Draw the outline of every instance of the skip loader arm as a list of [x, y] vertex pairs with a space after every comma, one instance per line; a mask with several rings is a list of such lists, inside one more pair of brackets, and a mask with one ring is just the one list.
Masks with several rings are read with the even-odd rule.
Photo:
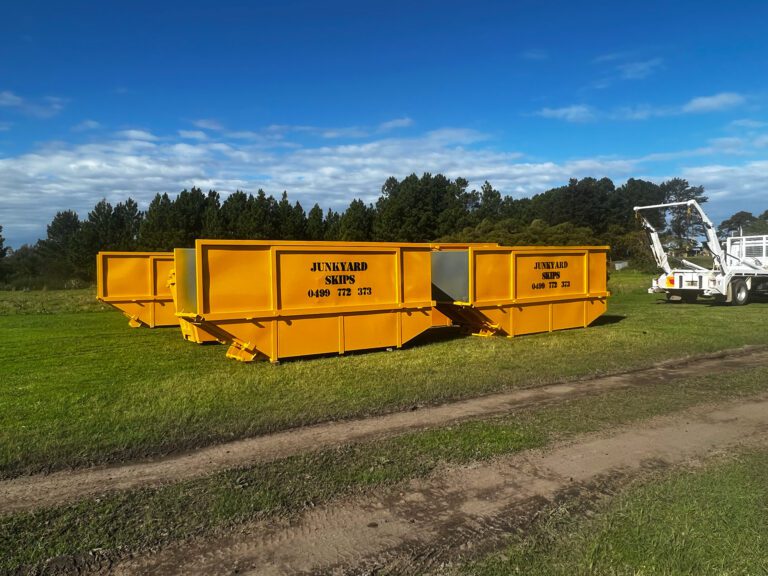
[[714, 258], [721, 266], [725, 263], [724, 258], [724, 254], [722, 249], [713, 224], [696, 200], [689, 200], [687, 201], [645, 206], [634, 207], [634, 210], [643, 227], [648, 234], [651, 242], [651, 248], [658, 265], [667, 273], [671, 272], [667, 256], [660, 242], [658, 233], [644, 216], [640, 212], [645, 210], [663, 208], [668, 208], [678, 206], [687, 206], [689, 210], [695, 209], [700, 216], [703, 224], [707, 241], [707, 247]]
[[667, 255], [663, 248], [660, 241], [658, 232], [646, 218], [640, 214], [640, 211], [648, 207], [634, 207], [635, 213], [641, 225], [646, 232], [648, 236], [652, 253], [659, 267], [667, 274], [671, 273], [671, 268], [669, 264]]

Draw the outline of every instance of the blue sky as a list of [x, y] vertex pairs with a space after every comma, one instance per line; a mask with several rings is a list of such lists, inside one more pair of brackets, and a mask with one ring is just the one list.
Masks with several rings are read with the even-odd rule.
[[271, 2], [27, 2], [5, 3], [0, 20], [0, 224], [9, 245], [16, 246], [45, 236], [45, 226], [58, 210], [75, 209], [83, 218], [102, 196], [114, 203], [131, 196], [144, 208], [157, 192], [174, 193], [194, 185], [228, 194], [236, 189], [279, 195], [284, 189], [307, 209], [314, 203], [341, 210], [355, 197], [373, 202], [387, 177], [427, 172], [466, 177], [477, 188], [486, 179], [505, 194], [521, 197], [566, 183], [570, 177], [610, 176], [618, 186], [631, 176], [658, 181], [679, 175], [708, 191], [710, 216], [718, 221], [741, 209], [761, 213], [768, 208], [768, 34], [768, 2], [509, 2], [293, 1]]

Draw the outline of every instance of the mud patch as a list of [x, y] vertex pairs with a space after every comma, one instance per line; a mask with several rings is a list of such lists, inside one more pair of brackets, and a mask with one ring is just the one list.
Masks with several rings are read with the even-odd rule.
[[768, 441], [768, 394], [720, 407], [701, 407], [605, 433], [588, 435], [545, 451], [532, 451], [478, 465], [445, 469], [427, 478], [412, 480], [399, 487], [311, 510], [292, 522], [262, 522], [249, 525], [240, 533], [216, 538], [200, 538], [173, 545], [160, 552], [125, 560], [109, 572], [117, 575], [150, 573], [199, 575], [250, 574], [371, 573], [400, 567], [404, 572], [420, 573], [450, 559], [495, 546], [505, 534], [526, 528], [540, 511], [573, 494], [600, 494], [594, 486], [607, 486], [659, 467], [675, 466], [725, 450]]

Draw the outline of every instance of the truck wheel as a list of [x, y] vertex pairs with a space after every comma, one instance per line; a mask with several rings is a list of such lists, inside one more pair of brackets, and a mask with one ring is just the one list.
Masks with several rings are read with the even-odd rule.
[[666, 299], [668, 303], [673, 303], [677, 304], [681, 302], [682, 298], [680, 294], [676, 291], [667, 291], [666, 294]]
[[749, 290], [745, 281], [741, 279], [736, 279], [731, 282], [732, 305], [739, 306], [747, 304], [749, 300]]
[[691, 304], [696, 303], [698, 294], [695, 292], [687, 292], [687, 291], [682, 293], [682, 298], [683, 302], [687, 304]]

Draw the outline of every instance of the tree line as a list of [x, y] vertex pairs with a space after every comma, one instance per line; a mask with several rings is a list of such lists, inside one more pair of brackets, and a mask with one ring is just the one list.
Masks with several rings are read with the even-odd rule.
[[[113, 206], [103, 198], [83, 219], [72, 210], [58, 212], [47, 227], [46, 238], [12, 251], [5, 247], [0, 226], [0, 285], [10, 288], [70, 287], [92, 283], [95, 277], [95, 254], [101, 250], [132, 251], [136, 250], [165, 251], [178, 247], [192, 247], [196, 238], [225, 239], [381, 241], [424, 242], [432, 241], [495, 242], [511, 245], [609, 244], [615, 259], [631, 259], [643, 266], [652, 262], [646, 239], [634, 220], [633, 206], [694, 199], [705, 203], [704, 190], [678, 177], [659, 184], [633, 178], [617, 188], [609, 178], [571, 179], [568, 184], [524, 199], [503, 195], [486, 181], [479, 190], [470, 190], [466, 179], [425, 173], [420, 177], [414, 174], [400, 180], [391, 176], [383, 185], [378, 199], [372, 205], [355, 198], [344, 211], [324, 210], [316, 203], [307, 213], [299, 201], [291, 202], [284, 191], [279, 200], [259, 189], [255, 195], [237, 191], [222, 199], [218, 191], [184, 190], [174, 197], [158, 193], [144, 212], [131, 197]], [[650, 215], [655, 227], [665, 231], [668, 238], [681, 240], [695, 231], [695, 225], [683, 209]], [[768, 227], [768, 211], [759, 217], [740, 212], [722, 224], [726, 230]]]

